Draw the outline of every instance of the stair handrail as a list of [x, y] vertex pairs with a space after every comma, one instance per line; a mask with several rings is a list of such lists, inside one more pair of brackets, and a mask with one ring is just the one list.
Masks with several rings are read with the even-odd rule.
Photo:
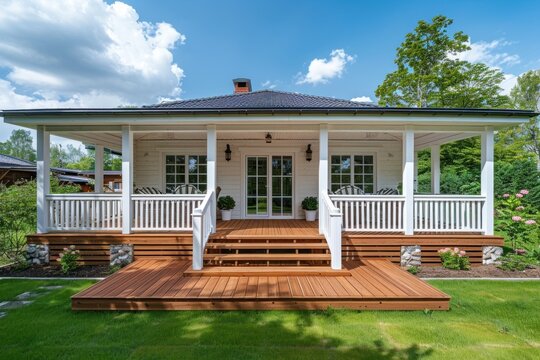
[[323, 191], [320, 193], [319, 214], [319, 220], [321, 223], [321, 229], [330, 250], [331, 258], [331, 268], [335, 270], [340, 270], [342, 267], [342, 220], [342, 215], [340, 210], [333, 203], [327, 193]]
[[206, 195], [200, 206], [194, 209], [192, 214], [193, 230], [192, 268], [195, 270], [202, 270], [203, 266], [203, 258], [206, 245], [210, 236], [215, 230], [215, 221], [214, 217], [216, 216], [215, 205], [216, 204], [215, 193], [212, 189]]

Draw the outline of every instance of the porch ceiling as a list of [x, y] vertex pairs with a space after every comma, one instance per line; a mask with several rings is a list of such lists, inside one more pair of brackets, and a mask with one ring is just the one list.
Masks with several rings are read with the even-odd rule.
[[[319, 137], [318, 131], [309, 130], [305, 131], [291, 131], [262, 130], [258, 131], [218, 131], [218, 140], [262, 140], [269, 131], [274, 141], [285, 140], [301, 140], [317, 142]], [[114, 150], [121, 151], [121, 132], [115, 132], [63, 131], [57, 132], [51, 134], [69, 139], [81, 141], [85, 144], [101, 145]], [[332, 142], [341, 141], [361, 141], [368, 142], [372, 141], [383, 142], [401, 142], [402, 134], [398, 132], [365, 132], [361, 131], [337, 132], [330, 131], [328, 139]], [[477, 136], [479, 134], [460, 132], [420, 132], [415, 134], [415, 149], [420, 150], [435, 145], [440, 145], [462, 139]], [[206, 141], [206, 131], [163, 131], [159, 132], [134, 132], [134, 141], [160, 141], [183, 140], [195, 140]]]

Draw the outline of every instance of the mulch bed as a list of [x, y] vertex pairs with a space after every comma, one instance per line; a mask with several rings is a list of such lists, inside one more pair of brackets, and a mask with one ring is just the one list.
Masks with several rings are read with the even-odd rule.
[[64, 274], [59, 266], [55, 264], [56, 265], [49, 265], [39, 266], [37, 265], [29, 267], [25, 269], [20, 269], [10, 266], [0, 268], [0, 277], [66, 277], [70, 278], [73, 277], [82, 278], [101, 277], [105, 277], [111, 274], [110, 268], [108, 265], [82, 266], [76, 269], [68, 274]]
[[481, 266], [476, 266], [467, 271], [463, 270], [451, 270], [440, 267], [423, 267], [416, 275], [423, 278], [540, 278], [540, 268], [527, 269], [524, 271], [505, 271], [498, 268], [494, 265], [485, 265]]

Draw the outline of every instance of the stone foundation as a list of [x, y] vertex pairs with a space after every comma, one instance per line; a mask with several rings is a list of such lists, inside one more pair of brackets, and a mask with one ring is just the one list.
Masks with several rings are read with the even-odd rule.
[[121, 245], [110, 245], [110, 266], [123, 266], [127, 265], [133, 261], [133, 244], [123, 244]]
[[49, 263], [49, 249], [48, 245], [44, 244], [27, 244], [27, 253], [26, 257], [29, 264], [34, 265], [41, 265]]
[[412, 246], [401, 246], [401, 267], [421, 266], [421, 246], [416, 245]]
[[483, 249], [483, 253], [482, 264], [485, 265], [496, 264], [500, 264], [500, 260], [499, 259], [502, 255], [504, 250], [500, 247], [496, 246], [484, 246]]

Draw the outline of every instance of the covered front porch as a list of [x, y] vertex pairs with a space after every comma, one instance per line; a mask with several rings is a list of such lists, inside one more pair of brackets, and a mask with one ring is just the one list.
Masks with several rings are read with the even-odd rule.
[[[303, 219], [301, 203], [304, 196], [319, 196], [319, 222], [306, 227], [324, 238], [330, 251], [332, 268], [340, 270], [344, 235], [350, 232], [360, 234], [409, 236], [431, 234], [493, 235], [493, 127], [463, 126], [458, 129], [450, 125], [436, 127], [408, 126], [372, 126], [315, 124], [279, 126], [267, 124], [245, 125], [223, 125], [90, 126], [83, 129], [66, 126], [38, 126], [38, 234], [93, 232], [104, 234], [189, 233], [193, 235], [193, 264], [196, 269], [202, 268], [208, 240], [217, 230], [217, 193], [233, 196], [237, 203], [232, 219], [247, 221], [267, 219]], [[94, 144], [96, 151], [96, 194], [49, 194], [49, 137], [51, 133]], [[482, 136], [482, 187], [479, 195], [440, 195], [440, 145], [472, 136]], [[102, 193], [103, 150], [106, 146], [122, 152], [122, 194]], [[432, 175], [432, 194], [416, 194], [415, 152], [431, 147]], [[175, 190], [186, 186], [197, 190], [190, 193], [179, 193]], [[338, 190], [344, 188], [358, 189], [348, 194]], [[141, 193], [140, 189], [154, 189], [153, 193]]]

